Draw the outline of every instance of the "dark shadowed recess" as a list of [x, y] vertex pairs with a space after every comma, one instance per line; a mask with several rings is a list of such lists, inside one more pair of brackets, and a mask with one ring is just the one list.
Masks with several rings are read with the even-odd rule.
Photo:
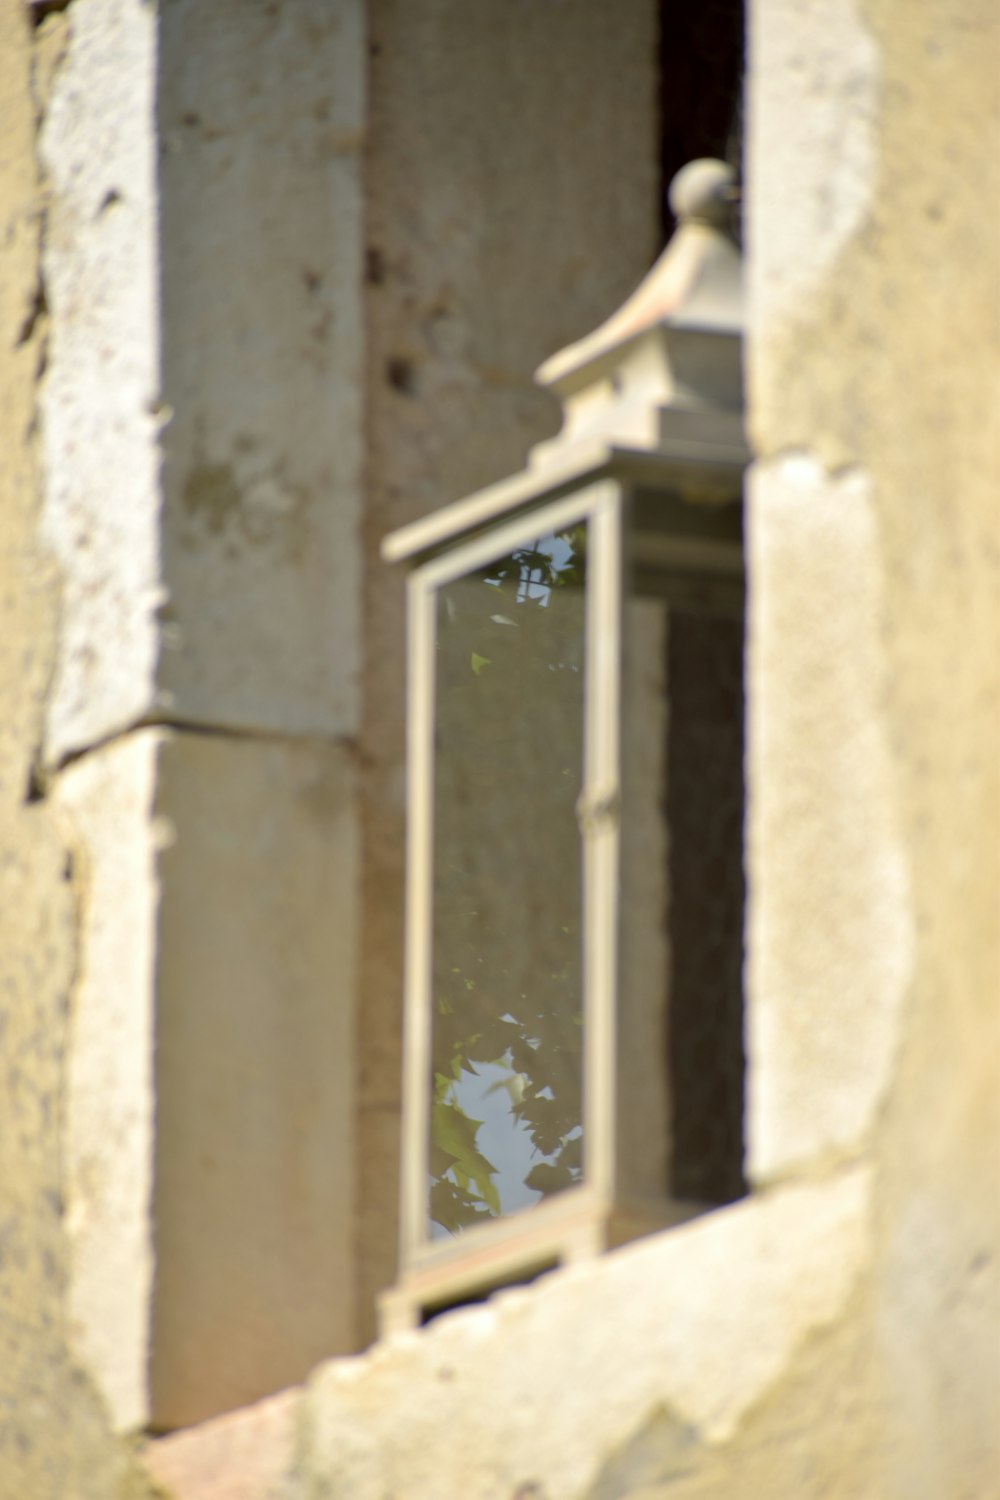
[[742, 0], [660, 0], [660, 77], [661, 83], [660, 144], [663, 191], [664, 241], [672, 233], [675, 224], [666, 201], [666, 191], [672, 178], [689, 160], [709, 156], [727, 160], [740, 174], [742, 153], [742, 91], [744, 52], [744, 17]]

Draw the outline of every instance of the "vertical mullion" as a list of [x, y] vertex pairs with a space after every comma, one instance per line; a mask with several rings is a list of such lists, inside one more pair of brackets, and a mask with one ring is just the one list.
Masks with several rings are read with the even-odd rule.
[[[586, 632], [587, 647], [583, 806], [597, 806], [598, 787], [608, 789], [607, 808], [614, 806], [618, 773], [620, 549], [616, 485], [599, 484], [462, 544], [421, 566], [410, 578], [408, 588], [408, 708], [406, 961], [400, 1262], [405, 1269], [417, 1266], [427, 1251], [428, 1206], [427, 1199], [433, 1011], [434, 823], [437, 596], [442, 585], [544, 531], [582, 522], [588, 525]], [[609, 1196], [613, 1180], [613, 1131], [614, 1001], [617, 826], [610, 827], [596, 840], [584, 835], [584, 1143], [586, 1180]], [[490, 1225], [465, 1231], [481, 1239]], [[591, 558], [601, 578], [591, 583]]]
[[588, 560], [586, 741], [583, 834], [584, 838], [585, 922], [584, 964], [585, 982], [585, 1113], [584, 1150], [587, 1181], [600, 1198], [609, 1202], [614, 1194], [614, 1137], [617, 1101], [616, 990], [617, 966], [617, 895], [619, 854], [621, 643], [621, 515], [618, 490], [610, 486], [593, 512]]
[[433, 902], [433, 867], [434, 770], [433, 757], [435, 672], [435, 593], [418, 573], [408, 583], [408, 734], [405, 987], [401, 1257], [403, 1265], [410, 1263], [425, 1239], [428, 1137], [430, 1112], [431, 998], [431, 961]]

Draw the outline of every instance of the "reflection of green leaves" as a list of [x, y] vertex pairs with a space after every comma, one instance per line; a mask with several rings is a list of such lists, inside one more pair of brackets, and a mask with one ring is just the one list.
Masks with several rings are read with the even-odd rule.
[[516, 1023], [501, 1019], [488, 1022], [480, 1033], [462, 1039], [461, 1056], [466, 1060], [483, 1063], [501, 1061], [510, 1046], [519, 1039], [520, 1033]]
[[560, 1159], [556, 1164], [541, 1162], [532, 1167], [525, 1179], [526, 1186], [534, 1190], [546, 1194], [561, 1190], [572, 1185], [575, 1177], [569, 1166]]
[[565, 1107], [557, 1100], [536, 1096], [524, 1097], [514, 1111], [518, 1118], [529, 1126], [536, 1149], [543, 1155], [549, 1155], [557, 1150], [567, 1129], [574, 1121], [567, 1121]]
[[506, 1076], [496, 1080], [486, 1089], [486, 1098], [504, 1090], [508, 1095], [513, 1113], [516, 1119], [516, 1108], [523, 1098], [526, 1085], [529, 1081], [524, 1074], [511, 1070]]
[[583, 1142], [582, 1133], [579, 1133], [564, 1142], [559, 1159], [572, 1173], [577, 1174], [582, 1170], [582, 1152]]
[[478, 1149], [476, 1143], [478, 1131], [483, 1122], [471, 1119], [463, 1111], [455, 1099], [443, 1094], [432, 1104], [432, 1146], [450, 1158], [458, 1186], [465, 1189], [471, 1183], [491, 1214], [497, 1215], [500, 1211], [499, 1195], [493, 1179], [496, 1169]]
[[489, 1211], [476, 1202], [468, 1191], [452, 1183], [447, 1177], [441, 1176], [432, 1183], [429, 1197], [430, 1215], [433, 1221], [452, 1234], [456, 1234], [464, 1227], [481, 1219], [491, 1217]]
[[479, 676], [484, 667], [492, 664], [491, 659], [480, 655], [474, 651], [471, 654], [471, 666], [475, 675]]

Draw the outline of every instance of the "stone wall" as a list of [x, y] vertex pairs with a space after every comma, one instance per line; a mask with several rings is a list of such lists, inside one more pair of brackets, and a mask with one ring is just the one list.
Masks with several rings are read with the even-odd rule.
[[[48, 1108], [59, 1155], [67, 1351], [94, 1379], [117, 1431], [183, 1426], [302, 1378], [322, 1355], [354, 1348], [372, 1333], [374, 1294], [394, 1273], [398, 1107], [400, 783], [399, 581], [374, 550], [386, 526], [511, 467], [554, 418], [530, 378], [537, 362], [617, 302], [656, 250], [655, 15], [647, 2], [616, 22], [595, 2], [567, 14], [498, 5], [471, 22], [461, 9], [293, 3], [282, 7], [80, 0], [32, 29], [19, 11], [19, 66], [38, 75], [37, 115], [12, 116], [11, 168], [45, 184], [11, 222], [35, 255], [17, 302], [15, 381], [40, 454], [33, 590], [50, 602], [43, 633], [15, 607], [39, 681], [18, 775], [66, 856], [42, 903], [62, 912], [66, 1060]], [[355, 984], [362, 810], [368, 839], [365, 983]], [[359, 486], [367, 434], [370, 503], [363, 560]], [[359, 757], [362, 639], [367, 653], [366, 755]], [[354, 1040], [356, 1007], [364, 1020], [360, 1058]], [[364, 1104], [355, 1125], [355, 1072]]]
[[60, 596], [58, 573], [40, 539], [37, 384], [45, 358], [47, 337], [40, 261], [48, 210], [34, 155], [36, 114], [64, 22], [58, 15], [46, 22], [35, 44], [28, 12], [17, 0], [2, 0], [0, 15], [0, 233], [5, 267], [0, 282], [0, 398], [4, 434], [0, 449], [0, 928], [3, 1130], [0, 1134], [0, 1493], [13, 1497], [137, 1500], [151, 1493], [128, 1448], [111, 1438], [108, 1417], [91, 1372], [79, 1365], [68, 1345], [67, 1282], [71, 1258], [65, 1215], [64, 1113], [71, 997], [79, 960], [77, 929], [81, 871], [51, 807], [37, 769], [46, 692], [53, 674]]
[[[752, 857], [757, 891], [752, 951], [757, 1085], [751, 1120], [758, 1176], [775, 1180], [815, 1164], [867, 1150], [878, 1165], [878, 1210], [870, 1256], [871, 1354], [882, 1404], [880, 1494], [917, 1497], [987, 1495], [996, 1485], [1000, 1366], [998, 1037], [1000, 976], [996, 905], [1000, 887], [996, 521], [1000, 215], [1000, 104], [993, 67], [1000, 39], [994, 7], [972, 0], [944, 8], [871, 0], [865, 4], [761, 5], [755, 30], [751, 263], [756, 296], [752, 364], [755, 434], [761, 456], [754, 493], [754, 553], [758, 577], [754, 671], [756, 796]], [[813, 26], [837, 43], [818, 48]]]
[[46, 366], [38, 375], [42, 539], [59, 581], [59, 607], [34, 776], [73, 851], [77, 962], [71, 989], [64, 1146], [70, 1342], [98, 1383], [118, 1430], [184, 1425], [300, 1380], [322, 1354], [354, 1349], [354, 1028], [357, 909], [362, 295], [361, 153], [364, 119], [363, 6], [299, 0], [284, 7], [83, 0], [43, 25], [37, 148], [46, 190], [41, 250]]
[[[33, 31], [18, 0], [0, 0], [0, 217], [6, 250], [0, 297], [0, 580], [0, 999], [6, 1129], [0, 1139], [0, 1494], [43, 1500], [145, 1496], [132, 1435], [146, 1424], [181, 1425], [303, 1377], [322, 1355], [362, 1343], [394, 1263], [403, 810], [401, 581], [375, 558], [384, 531], [514, 467], [555, 419], [528, 379], [537, 360], [595, 324], [621, 300], [655, 250], [655, 6], [515, 0], [256, 5], [77, 0]], [[145, 1463], [185, 1500], [679, 1500], [983, 1500], [1000, 1469], [998, 1003], [1000, 991], [996, 486], [998, 339], [997, 21], [990, 0], [755, 0], [750, 8], [748, 189], [749, 369], [755, 464], [749, 487], [749, 1199], [314, 1371], [303, 1390], [146, 1446]]]

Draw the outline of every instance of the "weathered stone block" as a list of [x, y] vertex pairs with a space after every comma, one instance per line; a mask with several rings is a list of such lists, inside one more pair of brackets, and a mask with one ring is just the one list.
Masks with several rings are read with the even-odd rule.
[[158, 829], [152, 817], [156, 764], [164, 737], [148, 730], [77, 762], [57, 780], [56, 803], [77, 862], [81, 894], [81, 943], [70, 1030], [66, 1107], [67, 1227], [70, 1241], [69, 1330], [77, 1356], [101, 1387], [116, 1429], [138, 1429], [148, 1422], [147, 1373], [150, 1293], [152, 1277], [154, 976], [158, 886], [156, 870]]
[[487, 1305], [447, 1315], [420, 1332], [399, 1335], [360, 1359], [338, 1361], [321, 1368], [307, 1389], [302, 1414], [298, 1498], [317, 1500], [326, 1493], [375, 1500], [393, 1493], [409, 1500], [606, 1499], [646, 1490], [603, 1487], [599, 1477], [645, 1421], [668, 1414], [691, 1434], [687, 1472], [696, 1465], [695, 1433], [709, 1450], [729, 1443], [810, 1339], [840, 1319], [864, 1272], [870, 1232], [870, 1173], [853, 1169], [820, 1185], [785, 1187], [594, 1261], [554, 1273], [533, 1287], [505, 1292]]
[[61, 637], [45, 738], [45, 757], [54, 762], [145, 719], [325, 736], [352, 734], [358, 721], [360, 476], [362, 451], [362, 233], [360, 157], [364, 120], [363, 5], [308, 3], [278, 8], [176, 3], [155, 11], [135, 0], [93, 0], [72, 15], [63, 60], [54, 72], [41, 142], [51, 192], [44, 262], [51, 348], [42, 399], [46, 475], [45, 534], [63, 576]]
[[[750, 31], [755, 82], [752, 117], [754, 164], [765, 168], [753, 177], [753, 191], [748, 194], [749, 286], [754, 334], [748, 351], [759, 398], [765, 396], [768, 351], [788, 320], [795, 318], [835, 266], [838, 256], [872, 211], [878, 180], [878, 129], [883, 86], [880, 51], [862, 5], [853, 0], [817, 0], [806, 10], [791, 0], [756, 5]], [[767, 403], [760, 398], [752, 419], [758, 422], [771, 416]]]
[[156, 154], [153, 130], [156, 39], [154, 10], [136, 0], [94, 0], [74, 11], [64, 58], [55, 75], [39, 144], [50, 187], [43, 262], [48, 313], [48, 368], [41, 390], [45, 494], [42, 533], [62, 572], [60, 633], [54, 682], [47, 709], [45, 752], [50, 760], [106, 737], [156, 709], [157, 609], [163, 597], [159, 539], [159, 364]]
[[296, 1387], [242, 1410], [153, 1441], [144, 1449], [144, 1463], [162, 1489], [185, 1500], [275, 1500], [284, 1495], [283, 1481], [291, 1462], [293, 1439], [301, 1393]]
[[172, 843], [161, 852], [156, 1041], [156, 1276], [153, 1294], [151, 1408], [156, 1427], [188, 1425], [302, 1379], [325, 1351], [353, 1349], [354, 1034], [357, 861], [354, 757], [349, 749], [334, 745], [181, 734], [163, 744], [155, 808], [173, 829]]
[[179, 0], [160, 11], [157, 116], [159, 135], [164, 397], [174, 415], [164, 434], [164, 576], [170, 595], [161, 676], [171, 715], [186, 721], [322, 735], [350, 735], [358, 719], [361, 469], [363, 445], [363, 241], [361, 169], [365, 100], [364, 4], [307, 0], [275, 7]]
[[82, 953], [74, 1004], [68, 1095], [68, 1221], [73, 1251], [70, 1285], [71, 1322], [78, 1355], [101, 1387], [118, 1428], [187, 1425], [297, 1381], [326, 1353], [354, 1348], [354, 1006], [357, 864], [354, 760], [349, 748], [316, 742], [260, 741], [149, 730], [82, 757], [57, 779], [57, 802], [82, 869]]
[[751, 601], [749, 675], [750, 760], [755, 769], [748, 826], [750, 905], [748, 1044], [749, 1173], [757, 1183], [825, 1158], [854, 1154], [864, 1148], [889, 1087], [913, 956], [907, 862], [895, 801], [890, 747], [882, 711], [886, 689], [879, 603], [879, 553], [870, 486], [860, 471], [831, 477], [810, 457], [795, 454], [756, 466], [749, 501]]

